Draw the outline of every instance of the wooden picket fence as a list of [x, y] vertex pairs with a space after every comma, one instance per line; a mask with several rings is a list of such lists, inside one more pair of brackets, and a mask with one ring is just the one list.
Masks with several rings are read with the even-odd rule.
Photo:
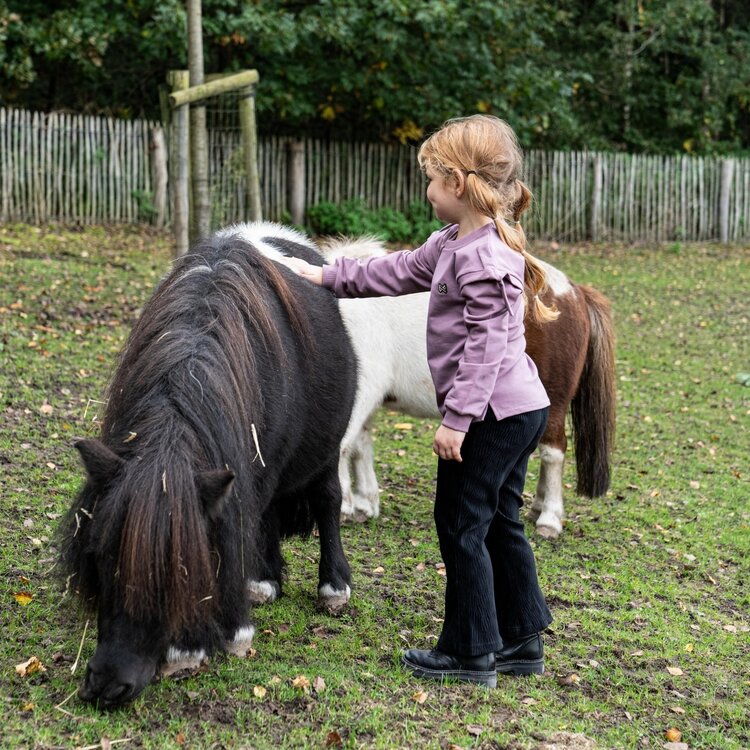
[[[531, 151], [526, 154], [526, 181], [537, 199], [525, 223], [529, 236], [561, 241], [716, 241], [742, 242], [750, 239], [750, 158], [633, 155], [592, 152], [553, 152]], [[160, 123], [57, 113], [48, 114], [0, 108], [0, 221], [89, 223], [169, 221], [169, 202], [157, 200], [161, 159], [167, 175], [167, 150], [157, 148]], [[415, 202], [424, 206], [424, 180], [416, 165], [416, 148], [410, 146], [306, 140], [301, 145], [304, 157], [304, 192], [306, 207], [325, 201], [339, 202], [361, 197], [372, 207], [388, 206], [403, 211]], [[245, 220], [245, 190], [239, 132], [230, 129], [210, 131], [210, 176], [214, 226]], [[268, 137], [259, 139], [258, 154], [264, 218], [288, 221], [292, 145], [296, 139]]]

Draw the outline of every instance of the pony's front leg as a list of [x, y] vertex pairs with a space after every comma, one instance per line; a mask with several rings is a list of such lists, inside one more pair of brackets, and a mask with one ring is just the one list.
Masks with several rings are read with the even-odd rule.
[[342, 444], [339, 459], [339, 481], [341, 489], [342, 498], [340, 515], [345, 519], [350, 518], [354, 515], [354, 510], [353, 491], [349, 466], [352, 455], [352, 446]]
[[336, 461], [326, 469], [310, 489], [309, 495], [319, 534], [320, 552], [318, 599], [319, 605], [332, 614], [339, 614], [349, 601], [351, 594], [351, 572], [342, 547], [340, 535], [340, 522], [341, 492]]
[[557, 538], [562, 531], [562, 521], [564, 516], [563, 495], [563, 474], [564, 452], [556, 447], [540, 443], [539, 448], [541, 462], [539, 479], [533, 504], [531, 510], [531, 517], [536, 519], [536, 529], [540, 536], [550, 539]]
[[281, 595], [282, 585], [283, 560], [281, 552], [279, 522], [274, 508], [269, 508], [263, 514], [261, 521], [262, 532], [258, 538], [259, 547], [256, 554], [247, 562], [252, 565], [252, 569], [246, 572], [246, 589], [249, 603], [256, 606], [273, 602]]
[[366, 424], [360, 431], [352, 446], [352, 461], [356, 483], [356, 491], [353, 496], [354, 511], [361, 513], [368, 518], [376, 518], [379, 514], [379, 488], [374, 466], [374, 454], [372, 438], [369, 429]]

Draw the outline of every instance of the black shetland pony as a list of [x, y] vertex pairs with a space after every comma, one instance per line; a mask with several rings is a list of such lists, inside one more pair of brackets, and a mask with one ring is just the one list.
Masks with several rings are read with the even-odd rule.
[[[62, 523], [62, 563], [71, 586], [98, 615], [98, 642], [79, 695], [106, 708], [132, 701], [168, 662], [189, 664], [218, 649], [243, 654], [249, 648], [254, 631], [249, 622], [249, 585], [273, 598], [280, 592], [283, 565], [279, 538], [294, 533], [309, 533], [316, 523], [320, 534], [319, 596], [322, 604], [333, 611], [342, 608], [350, 596], [350, 571], [339, 536], [341, 493], [338, 475], [339, 446], [349, 419], [356, 383], [356, 361], [332, 294], [303, 280], [233, 233], [224, 231], [197, 245], [175, 264], [146, 305], [127, 342], [110, 386], [100, 439], [84, 439], [76, 444], [87, 470], [87, 482]], [[283, 251], [286, 240], [282, 232], [265, 240]]]

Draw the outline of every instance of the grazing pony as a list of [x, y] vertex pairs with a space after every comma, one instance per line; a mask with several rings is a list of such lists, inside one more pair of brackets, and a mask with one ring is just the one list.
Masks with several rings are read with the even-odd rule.
[[[610, 476], [610, 458], [615, 432], [615, 397], [614, 332], [609, 301], [594, 288], [574, 284], [562, 272], [542, 260], [549, 286], [543, 301], [560, 309], [558, 320], [540, 324], [526, 318], [527, 351], [536, 365], [551, 402], [547, 427], [538, 447], [542, 466], [531, 510], [539, 535], [554, 539], [561, 533], [563, 516], [563, 465], [567, 444], [565, 421], [570, 410], [577, 471], [577, 493], [594, 498], [607, 492]], [[381, 404], [416, 417], [440, 419], [427, 362], [425, 336], [429, 292], [402, 296], [341, 300], [341, 311], [355, 347], [359, 362], [357, 399], [341, 450], [351, 458], [354, 488], [348, 464], [340, 466], [344, 513], [359, 518], [379, 515], [379, 493], [368, 421]], [[371, 240], [359, 242], [344, 239], [330, 243], [321, 249], [328, 262], [341, 254], [359, 258], [386, 252]]]
[[[228, 230], [195, 245], [161, 281], [131, 332], [110, 385], [100, 438], [77, 442], [88, 478], [61, 525], [62, 562], [70, 585], [98, 615], [98, 642], [79, 695], [105, 708], [135, 699], [161, 667], [165, 672], [196, 663], [218, 648], [244, 655], [255, 632], [248, 619], [250, 594], [261, 592], [266, 600], [280, 594], [283, 566], [279, 538], [292, 533], [309, 533], [316, 523], [320, 535], [319, 599], [330, 610], [342, 609], [350, 595], [350, 570], [340, 542], [341, 491], [338, 476], [340, 442], [348, 423], [356, 384], [356, 360], [334, 298], [327, 290], [310, 285]], [[274, 239], [279, 247], [289, 240], [278, 227]]]
[[[558, 307], [561, 314], [557, 321], [541, 324], [526, 320], [527, 351], [534, 360], [551, 402], [548, 425], [539, 446], [541, 470], [531, 511], [538, 534], [551, 539], [561, 534], [563, 515], [563, 465], [567, 444], [565, 421], [570, 410], [577, 471], [577, 493], [594, 498], [607, 492], [610, 475], [610, 458], [615, 430], [614, 334], [609, 301], [593, 288], [575, 284], [553, 265], [540, 261], [546, 270], [549, 288], [543, 300]], [[354, 345], [358, 361], [357, 393], [351, 419], [341, 446], [340, 478], [343, 496], [342, 513], [346, 519], [379, 516], [379, 489], [374, 467], [373, 445], [368, 422], [381, 404], [419, 418], [439, 419], [432, 380], [427, 364], [425, 336], [429, 292], [410, 295], [339, 300], [341, 313]], [[371, 238], [343, 239], [328, 242], [320, 248], [328, 262], [339, 256], [363, 257], [386, 254], [382, 242]], [[306, 255], [315, 251], [315, 244], [298, 233], [286, 253], [320, 264]], [[257, 244], [269, 228], [261, 222], [234, 227], [248, 240]]]

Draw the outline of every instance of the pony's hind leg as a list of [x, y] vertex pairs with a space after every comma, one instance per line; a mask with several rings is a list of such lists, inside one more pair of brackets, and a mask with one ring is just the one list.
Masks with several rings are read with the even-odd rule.
[[563, 487], [562, 476], [563, 478], [564, 451], [553, 445], [540, 443], [539, 448], [541, 462], [540, 473], [535, 496], [531, 511], [531, 517], [536, 520], [536, 530], [540, 536], [550, 539], [557, 538], [562, 531], [562, 522], [564, 515], [563, 496], [562, 491]]
[[337, 463], [330, 465], [309, 488], [309, 494], [311, 505], [319, 533], [320, 552], [318, 599], [319, 605], [332, 614], [339, 614], [349, 601], [351, 594], [351, 575], [349, 565], [346, 559], [340, 537], [340, 521], [341, 489], [339, 484]]

